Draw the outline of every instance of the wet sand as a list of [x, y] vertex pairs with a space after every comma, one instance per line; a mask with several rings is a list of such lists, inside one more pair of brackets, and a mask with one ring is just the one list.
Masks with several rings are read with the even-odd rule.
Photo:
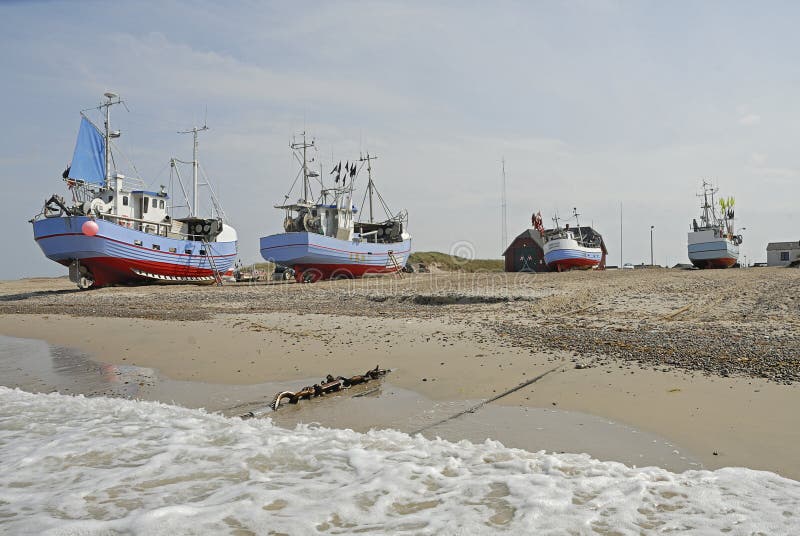
[[235, 418], [251, 412], [257, 418], [268, 418], [278, 425], [291, 428], [301, 423], [351, 429], [361, 432], [385, 428], [453, 441], [467, 440], [481, 442], [491, 439], [510, 447], [535, 451], [587, 453], [598, 459], [617, 461], [636, 467], [655, 465], [676, 472], [703, 467], [701, 461], [668, 440], [601, 417], [558, 409], [498, 406], [487, 406], [478, 411], [470, 411], [479, 401], [436, 401], [397, 386], [384, 378], [294, 405], [284, 405], [276, 412], [269, 407], [273, 393], [297, 387], [293, 382], [278, 382], [243, 385], [174, 380], [163, 376], [151, 368], [127, 365], [121, 366], [97, 361], [84, 352], [50, 345], [41, 340], [12, 338], [0, 335], [0, 385], [34, 392], [131, 398], [161, 402], [216, 412]]
[[[539, 381], [466, 416], [425, 432], [450, 439], [495, 437], [506, 444], [536, 450], [537, 439], [549, 450], [586, 450], [600, 438], [617, 438], [610, 451], [593, 454], [634, 464], [638, 448], [622, 449], [619, 439], [642, 433], [671, 446], [660, 464], [701, 462], [704, 467], [746, 466], [800, 479], [800, 458], [793, 446], [800, 442], [800, 419], [794, 411], [800, 399], [800, 388], [790, 380], [798, 362], [792, 331], [798, 324], [799, 301], [789, 297], [800, 281], [795, 270], [737, 270], [709, 273], [662, 271], [640, 274], [551, 274], [514, 280], [473, 280], [469, 288], [452, 275], [394, 281], [329, 282], [312, 285], [259, 285], [216, 288], [178, 287], [111, 288], [77, 294], [65, 280], [34, 280], [0, 283], [0, 334], [44, 339], [53, 344], [82, 350], [101, 362], [153, 369], [166, 380], [200, 382], [221, 392], [244, 394], [228, 396], [228, 402], [268, 404], [277, 387], [297, 389], [330, 374], [348, 376], [379, 365], [393, 369], [377, 397], [322, 399], [279, 410], [273, 417], [287, 427], [299, 421], [360, 429], [391, 427], [408, 431], [491, 397], [537, 375], [551, 371]], [[769, 365], [772, 377], [754, 377], [764, 369], [720, 368], [719, 363], [690, 367], [667, 355], [660, 364], [655, 351], [642, 350], [641, 332], [620, 330], [621, 325], [639, 325], [645, 319], [650, 333], [667, 328], [683, 335], [697, 329], [722, 333], [729, 327], [764, 341], [780, 359]], [[541, 325], [558, 325], [592, 325], [593, 336], [626, 340], [640, 359], [582, 350], [586, 332], [565, 329], [562, 339], [546, 344], [523, 335]], [[721, 286], [728, 289], [722, 308], [699, 300], [697, 291]], [[187, 389], [203, 395], [182, 403], [220, 409], [199, 399], [216, 400], [205, 389]], [[584, 428], [611, 420], [619, 431]], [[686, 314], [668, 316], [694, 299]], [[546, 430], [558, 428], [558, 433], [545, 442]], [[170, 401], [163, 390], [154, 399]]]

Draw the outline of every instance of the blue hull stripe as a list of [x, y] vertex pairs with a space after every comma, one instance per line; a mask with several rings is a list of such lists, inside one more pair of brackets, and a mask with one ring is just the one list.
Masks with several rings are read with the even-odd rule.
[[389, 254], [390, 250], [400, 266], [404, 266], [410, 253], [410, 239], [391, 244], [347, 241], [309, 232], [296, 232], [271, 235], [260, 239], [261, 256], [265, 259], [285, 266], [302, 265], [353, 265], [382, 267], [393, 266]]
[[[222, 272], [228, 271], [234, 262], [237, 252], [237, 242], [211, 242], [206, 245], [198, 241], [184, 240], [149, 234], [122, 226], [103, 220], [94, 220], [100, 229], [96, 236], [90, 237], [81, 233], [81, 227], [90, 217], [60, 217], [39, 220], [33, 223], [34, 237], [45, 255], [52, 260], [59, 262], [75, 259], [100, 258], [106, 257], [115, 259], [154, 262], [204, 270], [212, 270], [211, 264], [207, 255], [200, 255], [200, 249], [205, 249], [214, 259], [217, 269]], [[134, 244], [134, 241], [141, 241], [141, 246]], [[171, 252], [169, 248], [174, 248], [176, 252]], [[154, 244], [161, 249], [154, 249]]]

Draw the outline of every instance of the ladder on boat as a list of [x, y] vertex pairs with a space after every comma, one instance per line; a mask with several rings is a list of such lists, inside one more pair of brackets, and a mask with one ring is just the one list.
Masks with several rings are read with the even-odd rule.
[[402, 268], [396, 258], [393, 252], [394, 251], [389, 251], [388, 256], [394, 266], [396, 270], [395, 274], [399, 276], [398, 277], [402, 278], [403, 277], [403, 273]]
[[216, 264], [210, 244], [205, 238], [202, 242], [205, 246], [206, 256], [212, 269], [212, 274], [214, 278], [215, 284], [218, 286], [223, 286], [222, 277], [217, 268]]

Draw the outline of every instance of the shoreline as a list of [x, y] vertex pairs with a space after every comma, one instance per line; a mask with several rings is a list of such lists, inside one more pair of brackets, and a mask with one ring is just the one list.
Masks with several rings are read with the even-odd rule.
[[[0, 282], [0, 335], [45, 339], [51, 344], [78, 349], [100, 361], [155, 369], [167, 379], [235, 386], [279, 382], [295, 390], [326, 375], [357, 375], [378, 365], [393, 369], [389, 384], [440, 404], [456, 404], [489, 399], [557, 366], [557, 371], [489, 406], [562, 410], [597, 416], [674, 441], [697, 457], [705, 467], [746, 466], [800, 479], [800, 459], [789, 446], [800, 444], [800, 426], [793, 410], [800, 399], [800, 310], [800, 270], [761, 269], [694, 272], [662, 270], [541, 274], [441, 274], [301, 284], [230, 285], [223, 287], [151, 286], [106, 288], [88, 292], [77, 291], [64, 279]], [[390, 426], [392, 421], [379, 410], [369, 416], [376, 426]]]
[[[293, 405], [285, 405], [277, 412], [268, 408], [273, 393], [297, 387], [292, 383], [214, 384], [205, 382], [173, 380], [148, 367], [120, 366], [95, 360], [86, 353], [52, 345], [40, 340], [0, 336], [0, 370], [3, 386], [35, 393], [54, 393], [151, 401], [219, 414], [234, 419], [248, 412], [255, 412], [255, 418], [268, 418], [274, 424], [290, 430], [301, 424], [367, 433], [371, 431], [391, 430], [413, 435], [420, 434], [431, 440], [441, 438], [456, 443], [466, 439], [478, 445], [488, 440], [497, 441], [508, 447], [534, 452], [585, 453], [598, 460], [620, 462], [632, 467], [657, 466], [676, 473], [692, 469], [703, 469], [702, 463], [685, 449], [662, 437], [644, 432], [597, 416], [559, 409], [506, 406], [486, 406], [477, 412], [470, 411], [476, 401], [435, 401], [392, 384], [386, 377]], [[19, 363], [14, 356], [25, 353], [25, 363]]]
[[[394, 369], [388, 383], [435, 402], [462, 407], [467, 401], [487, 399], [557, 365], [557, 371], [531, 385], [491, 404], [495, 408], [549, 409], [580, 413], [604, 419], [677, 443], [710, 470], [733, 465], [771, 471], [800, 480], [800, 467], [796, 455], [784, 446], [800, 442], [800, 431], [792, 408], [800, 392], [798, 385], [781, 385], [762, 379], [705, 377], [674, 370], [666, 372], [612, 364], [576, 370], [571, 354], [522, 353], [519, 349], [475, 340], [476, 334], [446, 322], [381, 319], [349, 329], [344, 324], [351, 318], [323, 315], [295, 315], [261, 314], [222, 316], [215, 321], [177, 322], [135, 319], [22, 315], [4, 315], [0, 332], [8, 336], [43, 339], [51, 344], [79, 349], [98, 361], [154, 369], [169, 380], [208, 383], [236, 388], [267, 383], [296, 389], [328, 373], [350, 375], [379, 365]], [[383, 408], [368, 413], [371, 422], [362, 429], [392, 427], [394, 415]], [[382, 344], [364, 343], [353, 335], [378, 327]], [[293, 411], [298, 421], [309, 422], [316, 419], [299, 404]], [[268, 355], [267, 348], [292, 354], [292, 359]], [[86, 327], [104, 332], [104, 337], [86, 337]], [[226, 352], [234, 339], [237, 352]], [[283, 413], [277, 422], [290, 426]], [[332, 426], [344, 422], [327, 416]], [[262, 393], [262, 400], [270, 399], [274, 392]], [[303, 322], [313, 321], [314, 329], [308, 329]], [[461, 380], [480, 376], [481, 382]]]

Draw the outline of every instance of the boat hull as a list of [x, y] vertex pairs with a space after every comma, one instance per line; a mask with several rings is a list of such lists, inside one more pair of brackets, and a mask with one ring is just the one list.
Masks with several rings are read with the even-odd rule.
[[599, 248], [588, 248], [579, 245], [576, 240], [566, 238], [551, 240], [546, 243], [544, 256], [545, 262], [549, 269], [557, 271], [564, 271], [574, 269], [589, 269], [594, 268], [600, 265], [602, 258], [602, 250]]
[[369, 274], [393, 273], [405, 266], [410, 252], [411, 242], [410, 238], [394, 243], [373, 243], [355, 240], [349, 241], [307, 232], [290, 232], [267, 236], [260, 239], [261, 256], [266, 260], [284, 266], [292, 267], [295, 271], [295, 276], [298, 281], [314, 281], [322, 279], [353, 278]]
[[739, 247], [729, 240], [725, 238], [714, 238], [712, 231], [689, 232], [688, 256], [691, 263], [695, 266], [702, 269], [720, 269], [733, 267], [737, 263], [739, 255]]
[[196, 283], [214, 280], [214, 271], [224, 274], [230, 270], [237, 253], [237, 240], [205, 243], [198, 241], [176, 239], [147, 233], [115, 224], [106, 220], [94, 219], [98, 227], [97, 235], [87, 236], [82, 231], [82, 224], [93, 218], [83, 216], [44, 218], [33, 222], [34, 238], [47, 258], [69, 267], [76, 260], [91, 273], [92, 287], [151, 281], [163, 281], [177, 283]]

